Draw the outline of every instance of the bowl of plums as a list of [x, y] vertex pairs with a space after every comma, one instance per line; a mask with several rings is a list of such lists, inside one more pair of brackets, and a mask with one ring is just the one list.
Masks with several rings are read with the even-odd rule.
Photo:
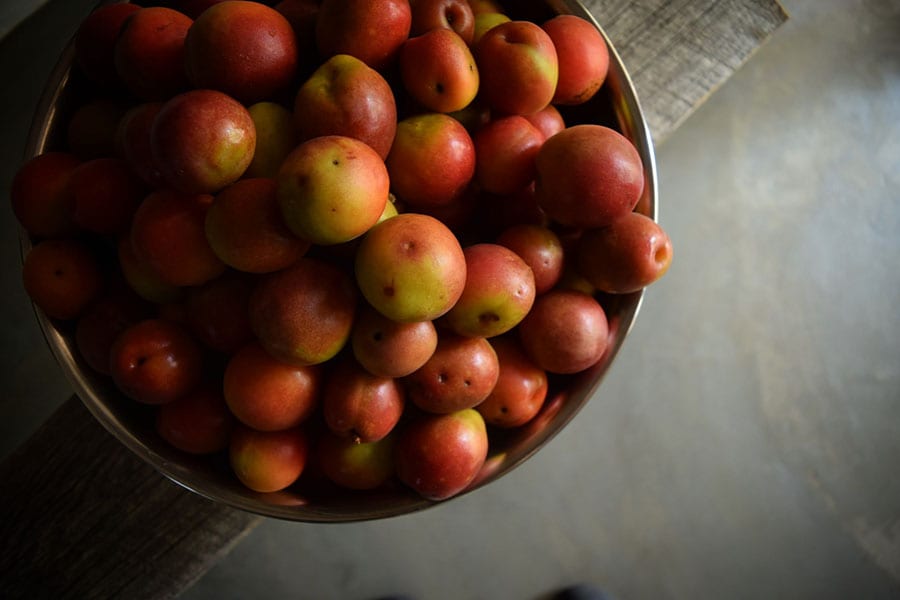
[[595, 394], [634, 322], [646, 288], [665, 273], [673, 257], [670, 238], [657, 222], [657, 177], [652, 141], [629, 75], [599, 22], [577, 0], [284, 0], [277, 2], [186, 0], [161, 3], [100, 2], [77, 26], [37, 105], [26, 150], [11, 187], [11, 203], [21, 231], [22, 280], [48, 345], [82, 403], [126, 447], [173, 481], [211, 500], [264, 516], [306, 522], [360, 521], [413, 513], [472, 492], [504, 476], [547, 444]]

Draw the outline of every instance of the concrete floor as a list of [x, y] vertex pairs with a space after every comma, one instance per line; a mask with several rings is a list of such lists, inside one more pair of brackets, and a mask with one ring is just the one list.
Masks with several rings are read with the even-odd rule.
[[[900, 2], [893, 0], [783, 0], [792, 19], [658, 150], [662, 221], [674, 241], [676, 258], [668, 275], [649, 290], [633, 332], [596, 397], [548, 446], [503, 480], [467, 496], [416, 515], [369, 523], [323, 526], [266, 521], [184, 595], [187, 600], [246, 598], [372, 599], [397, 592], [424, 599], [537, 599], [572, 582], [594, 582], [620, 599], [701, 598], [896, 598], [900, 596], [900, 219]], [[20, 291], [15, 234], [8, 211], [3, 211], [2, 377], [7, 389], [0, 403], [0, 449], [4, 454], [26, 437], [67, 394]], [[8, 190], [10, 154], [4, 145], [2, 185]]]

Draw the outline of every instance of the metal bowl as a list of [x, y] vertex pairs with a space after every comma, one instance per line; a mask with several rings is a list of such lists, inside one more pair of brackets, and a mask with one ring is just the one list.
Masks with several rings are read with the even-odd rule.
[[[225, 456], [197, 457], [179, 452], [157, 436], [149, 409], [123, 396], [108, 379], [92, 371], [81, 358], [75, 345], [72, 327], [48, 319], [39, 309], [36, 316], [53, 354], [78, 396], [102, 425], [132, 451], [176, 483], [214, 501], [257, 514], [288, 520], [311, 522], [342, 522], [378, 519], [420, 511], [435, 505], [399, 484], [368, 493], [318, 487], [307, 489], [298, 484], [278, 493], [260, 494], [246, 488], [232, 475]], [[542, 411], [529, 424], [512, 431], [492, 431], [488, 458], [478, 478], [456, 498], [496, 481], [539, 450], [570, 422], [596, 391], [622, 345], [639, 311], [644, 292], [600, 298], [610, 321], [610, 344], [604, 358], [587, 372], [554, 381]], [[567, 123], [588, 122], [608, 125], [624, 134], [636, 147], [642, 159], [646, 184], [637, 210], [655, 219], [657, 208], [657, 175], [653, 143], [633, 86], [621, 60], [605, 33], [587, 9], [577, 0], [509, 0], [506, 10], [510, 16], [540, 22], [557, 14], [575, 14], [597, 25], [610, 49], [610, 63], [607, 81], [592, 101], [564, 113]], [[75, 52], [71, 42], [52, 72], [36, 110], [29, 136], [26, 157], [34, 156], [58, 147], [64, 138], [66, 118], [76, 104], [80, 93], [70, 70]], [[21, 242], [23, 256], [31, 247], [32, 241], [22, 231]]]

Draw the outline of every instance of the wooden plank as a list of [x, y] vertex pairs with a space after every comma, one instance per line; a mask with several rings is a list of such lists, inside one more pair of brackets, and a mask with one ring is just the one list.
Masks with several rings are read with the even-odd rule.
[[659, 144], [687, 118], [758, 49], [787, 18], [787, 14], [777, 0], [637, 0], [630, 2], [615, 0], [582, 0], [610, 37], [632, 79], [655, 143]]
[[170, 598], [187, 588], [259, 522], [260, 517], [207, 500], [172, 483], [131, 452], [101, 426], [75, 396], [64, 403], [36, 433], [0, 465], [0, 515], [0, 595], [4, 598]]
[[[19, 449], [0, 465], [0, 595], [4, 598], [28, 597], [79, 598], [105, 597], [167, 598], [176, 596], [261, 521], [259, 517], [218, 505], [175, 485], [131, 453], [97, 423], [76, 397], [69, 400]], [[632, 76], [656, 142], [661, 142], [752, 54], [787, 16], [775, 0], [584, 0], [611, 38]], [[46, 52], [26, 50], [32, 39], [54, 40], [50, 47], [69, 38], [92, 0], [52, 1], [28, 23], [29, 29], [3, 40], [3, 51], [22, 58], [15, 68], [26, 73], [30, 67], [47, 64]]]

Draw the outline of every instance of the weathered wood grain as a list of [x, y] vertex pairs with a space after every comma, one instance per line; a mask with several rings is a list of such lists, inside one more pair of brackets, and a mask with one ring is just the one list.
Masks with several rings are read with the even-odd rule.
[[636, 0], [629, 2], [617, 0], [583, 0], [583, 4], [589, 9], [609, 36], [632, 79], [655, 143], [660, 144], [714, 91], [734, 73], [787, 18], [787, 14], [776, 0]]
[[[77, 398], [71, 398], [17, 451], [0, 464], [0, 598], [174, 598], [260, 521], [259, 517], [218, 505], [175, 485], [137, 458], [99, 425]], [[632, 77], [656, 143], [660, 143], [753, 53], [787, 16], [775, 0], [583, 0], [611, 38]], [[72, 14], [81, 14], [93, 3], [89, 0], [51, 1], [31, 25], [43, 39], [65, 40], [75, 32]], [[22, 56], [25, 69], [32, 57]]]
[[207, 500], [170, 482], [131, 452], [101, 426], [75, 396], [64, 403], [35, 434], [0, 465], [0, 598], [169, 598], [186, 588], [258, 523], [261, 518]]

